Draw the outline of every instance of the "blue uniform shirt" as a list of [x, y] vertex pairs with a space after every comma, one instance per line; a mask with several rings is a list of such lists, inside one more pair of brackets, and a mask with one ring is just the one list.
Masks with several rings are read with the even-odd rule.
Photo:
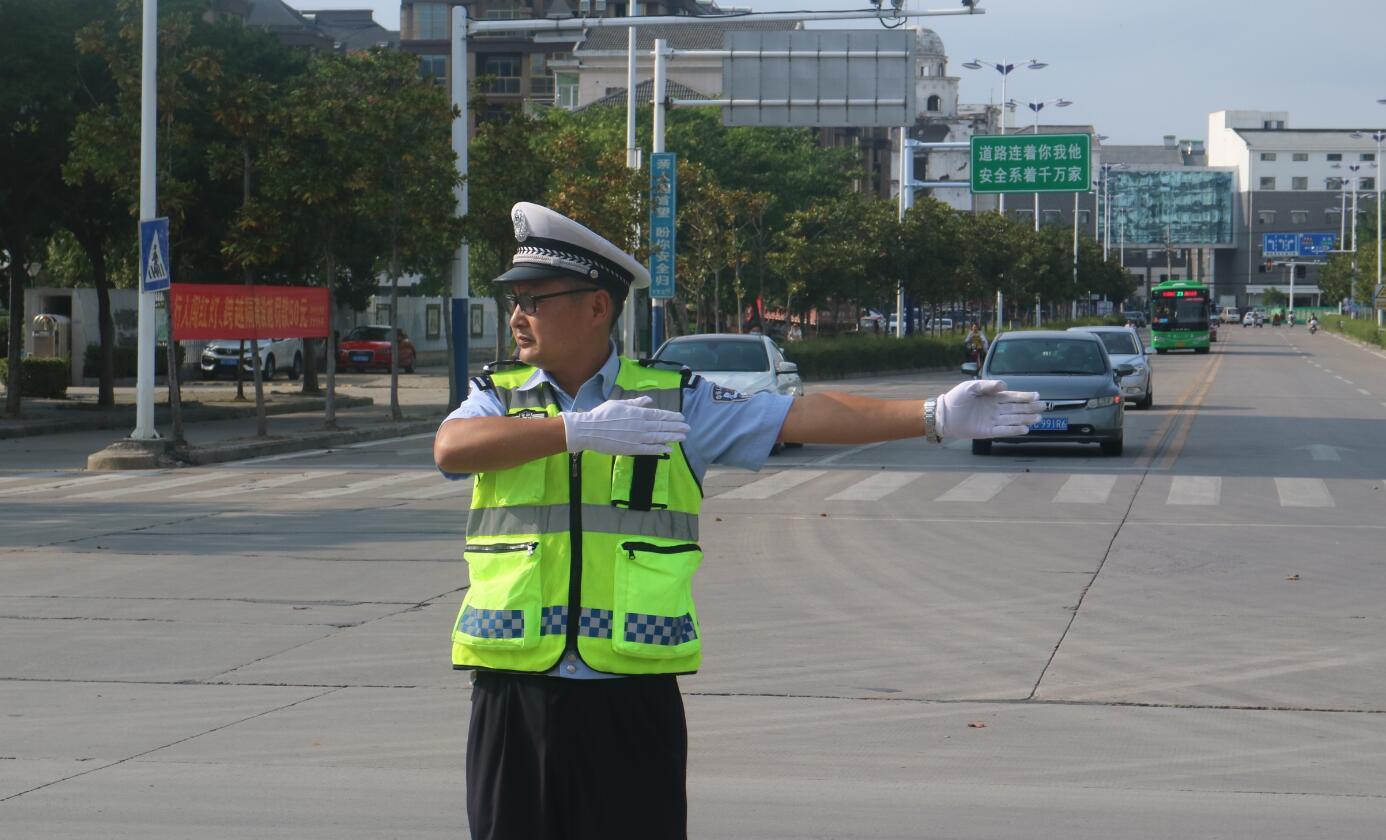
[[[694, 377], [683, 393], [683, 413], [690, 428], [682, 444], [685, 457], [700, 482], [712, 464], [759, 470], [768, 457], [793, 400], [790, 396], [771, 393], [745, 395], [718, 387], [702, 377]], [[609, 399], [619, 370], [619, 358], [613, 345], [609, 357], [597, 373], [580, 387], [576, 395], [568, 395], [542, 370], [537, 369], [520, 390], [552, 385], [562, 411], [590, 411]], [[504, 415], [504, 409], [494, 392], [478, 388], [473, 381], [467, 399], [444, 420], [449, 420]], [[558, 665], [548, 673], [554, 676], [585, 679], [613, 676], [591, 671], [569, 650]], [[467, 474], [443, 473], [450, 479], [464, 478]]]

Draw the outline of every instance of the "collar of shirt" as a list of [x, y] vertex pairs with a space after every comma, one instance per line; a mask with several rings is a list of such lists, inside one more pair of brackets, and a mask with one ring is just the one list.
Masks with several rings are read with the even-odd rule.
[[547, 384], [551, 386], [559, 401], [559, 406], [562, 411], [590, 411], [608, 399], [614, 387], [619, 370], [620, 363], [615, 344], [611, 342], [609, 357], [596, 374], [583, 384], [576, 395], [569, 395], [542, 369], [536, 369], [534, 373], [518, 390], [528, 390]]

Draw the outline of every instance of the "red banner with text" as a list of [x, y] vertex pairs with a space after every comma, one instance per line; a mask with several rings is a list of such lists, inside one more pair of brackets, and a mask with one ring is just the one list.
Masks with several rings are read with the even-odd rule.
[[327, 337], [329, 330], [327, 289], [289, 286], [191, 284], [174, 282], [171, 286], [174, 340], [300, 338]]

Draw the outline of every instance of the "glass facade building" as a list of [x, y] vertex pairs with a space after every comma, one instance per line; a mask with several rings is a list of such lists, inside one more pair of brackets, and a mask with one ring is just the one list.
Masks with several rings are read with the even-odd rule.
[[[1107, 186], [1110, 207], [1111, 241], [1113, 245], [1123, 240], [1127, 248], [1168, 244], [1180, 247], [1232, 247], [1234, 243], [1234, 213], [1235, 171], [1193, 168], [1140, 168], [1110, 169]], [[1108, 219], [1105, 210], [1098, 219], [1099, 229]]]

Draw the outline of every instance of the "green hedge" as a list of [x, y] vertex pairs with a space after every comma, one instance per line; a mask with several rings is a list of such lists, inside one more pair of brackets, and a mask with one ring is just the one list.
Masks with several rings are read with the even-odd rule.
[[1329, 316], [1321, 319], [1322, 325], [1329, 329], [1376, 346], [1386, 347], [1386, 334], [1378, 329], [1374, 320], [1366, 319], [1356, 320], [1339, 316]]
[[[65, 399], [71, 376], [70, 362], [65, 359], [36, 357], [30, 357], [23, 360], [21, 372], [21, 395], [25, 397]], [[0, 382], [8, 382], [8, 359], [0, 359]]]
[[[113, 348], [114, 378], [133, 378], [138, 376], [138, 348], [134, 346], [118, 345]], [[89, 378], [97, 378], [100, 374], [100, 344], [88, 344], [84, 354], [84, 375]], [[162, 376], [167, 374], [167, 345], [158, 345], [156, 349], [155, 362], [156, 376]], [[184, 348], [180, 343], [177, 347], [178, 362], [181, 368], [184, 362]]]
[[920, 335], [897, 338], [854, 335], [797, 341], [785, 346], [787, 358], [798, 365], [801, 376], [807, 379], [831, 379], [857, 373], [871, 373], [922, 368], [957, 367], [965, 360], [962, 331], [934, 336]]

